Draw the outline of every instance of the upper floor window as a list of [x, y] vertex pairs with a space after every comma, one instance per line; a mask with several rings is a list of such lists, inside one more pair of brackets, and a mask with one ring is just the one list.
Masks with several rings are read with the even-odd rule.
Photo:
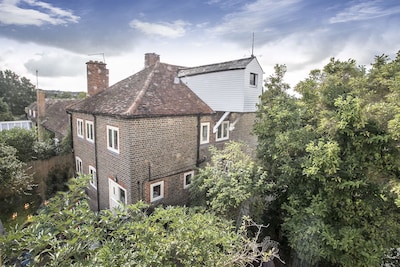
[[162, 199], [164, 196], [164, 181], [159, 181], [161, 182], [154, 183], [150, 185], [150, 202], [153, 202]]
[[190, 186], [192, 179], [194, 175], [194, 171], [192, 171], [184, 173], [184, 188], [188, 188]]
[[76, 172], [77, 174], [81, 174], [83, 173], [82, 160], [78, 157], [75, 158], [76, 168]]
[[255, 73], [250, 73], [250, 85], [255, 86], [257, 86], [258, 75]]
[[219, 126], [216, 135], [216, 141], [226, 140], [229, 139], [229, 121], [223, 121]]
[[107, 126], [107, 148], [112, 151], [118, 153], [119, 153], [119, 129], [116, 127], [111, 126]]
[[200, 144], [210, 143], [209, 142], [209, 135], [210, 123], [208, 122], [206, 123], [201, 123], [200, 138]]
[[90, 184], [95, 188], [97, 188], [97, 179], [96, 170], [93, 166], [89, 166], [89, 173], [91, 177]]
[[84, 132], [83, 124], [83, 120], [81, 119], [77, 119], [77, 136], [81, 138], [83, 138]]
[[94, 140], [94, 125], [92, 121], [86, 121], [86, 139], [89, 141], [93, 142]]

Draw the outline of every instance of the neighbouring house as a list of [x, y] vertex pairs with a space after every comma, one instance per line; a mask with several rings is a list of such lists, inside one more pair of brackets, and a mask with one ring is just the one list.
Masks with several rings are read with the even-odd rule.
[[69, 116], [66, 111], [68, 106], [79, 101], [75, 99], [50, 99], [45, 97], [46, 94], [44, 90], [37, 89], [37, 101], [33, 102], [32, 104], [25, 108], [26, 115], [28, 119], [32, 121], [33, 125], [37, 128], [40, 141], [43, 141], [44, 132], [47, 131], [51, 136], [61, 142], [69, 133], [71, 127], [70, 125]]
[[262, 69], [255, 57], [191, 68], [186, 68], [160, 62], [159, 54], [149, 53], [145, 55], [145, 66], [143, 70], [111, 86], [108, 85], [108, 70], [103, 62], [87, 62], [88, 98], [70, 106], [67, 111], [71, 115], [73, 144], [77, 173], [90, 174], [91, 178], [88, 192], [92, 209], [97, 210], [116, 207], [122, 204], [130, 204], [142, 200], [149, 203], [170, 205], [187, 203], [189, 194], [188, 189], [196, 169], [203, 166], [209, 159], [209, 146], [214, 145], [218, 147], [230, 140], [239, 140], [255, 147], [257, 139], [251, 133], [255, 117], [256, 104], [262, 92]]

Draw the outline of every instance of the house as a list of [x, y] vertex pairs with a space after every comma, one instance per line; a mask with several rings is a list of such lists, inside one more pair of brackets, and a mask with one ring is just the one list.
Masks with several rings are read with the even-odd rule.
[[25, 108], [26, 115], [29, 120], [36, 126], [38, 130], [39, 140], [43, 142], [43, 137], [45, 130], [53, 137], [60, 141], [64, 139], [68, 134], [70, 130], [70, 123], [68, 114], [66, 112], [68, 106], [72, 104], [77, 102], [79, 100], [73, 99], [49, 99], [45, 97], [45, 91], [37, 88], [37, 101]]
[[91, 206], [95, 210], [111, 208], [124, 204], [134, 203], [140, 200], [154, 204], [185, 204], [188, 200], [188, 188], [197, 168], [204, 166], [208, 159], [208, 149], [210, 145], [222, 146], [228, 140], [240, 140], [255, 147], [256, 139], [251, 133], [258, 97], [262, 91], [262, 70], [255, 57], [193, 68], [186, 68], [160, 62], [159, 54], [149, 53], [145, 55], [145, 66], [143, 70], [111, 86], [108, 86], [108, 70], [103, 62], [87, 62], [88, 92], [89, 97], [67, 108], [72, 120], [73, 143], [77, 172], [92, 175], [88, 192]]

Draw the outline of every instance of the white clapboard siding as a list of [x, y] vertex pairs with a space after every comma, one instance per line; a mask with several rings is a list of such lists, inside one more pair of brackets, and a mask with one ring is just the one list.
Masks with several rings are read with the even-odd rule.
[[[256, 58], [253, 59], [247, 66], [245, 70], [245, 74], [243, 89], [244, 87], [244, 97], [243, 112], [255, 112], [257, 108], [257, 103], [259, 103], [259, 97], [262, 93], [263, 89], [263, 71], [260, 66]], [[254, 86], [250, 85], [250, 73], [256, 73], [258, 76], [257, 86]]]

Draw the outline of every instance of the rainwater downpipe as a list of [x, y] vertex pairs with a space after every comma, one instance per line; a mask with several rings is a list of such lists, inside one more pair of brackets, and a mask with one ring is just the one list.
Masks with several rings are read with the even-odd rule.
[[98, 152], [97, 146], [98, 144], [97, 139], [98, 141], [97, 126], [97, 119], [96, 115], [92, 115], [94, 116], [94, 124], [93, 126], [95, 134], [94, 143], [94, 147], [95, 151], [94, 152], [95, 156], [96, 174], [96, 184], [97, 202], [97, 210], [99, 213], [100, 209], [100, 203], [99, 184], [99, 174], [98, 161], [97, 150]]

